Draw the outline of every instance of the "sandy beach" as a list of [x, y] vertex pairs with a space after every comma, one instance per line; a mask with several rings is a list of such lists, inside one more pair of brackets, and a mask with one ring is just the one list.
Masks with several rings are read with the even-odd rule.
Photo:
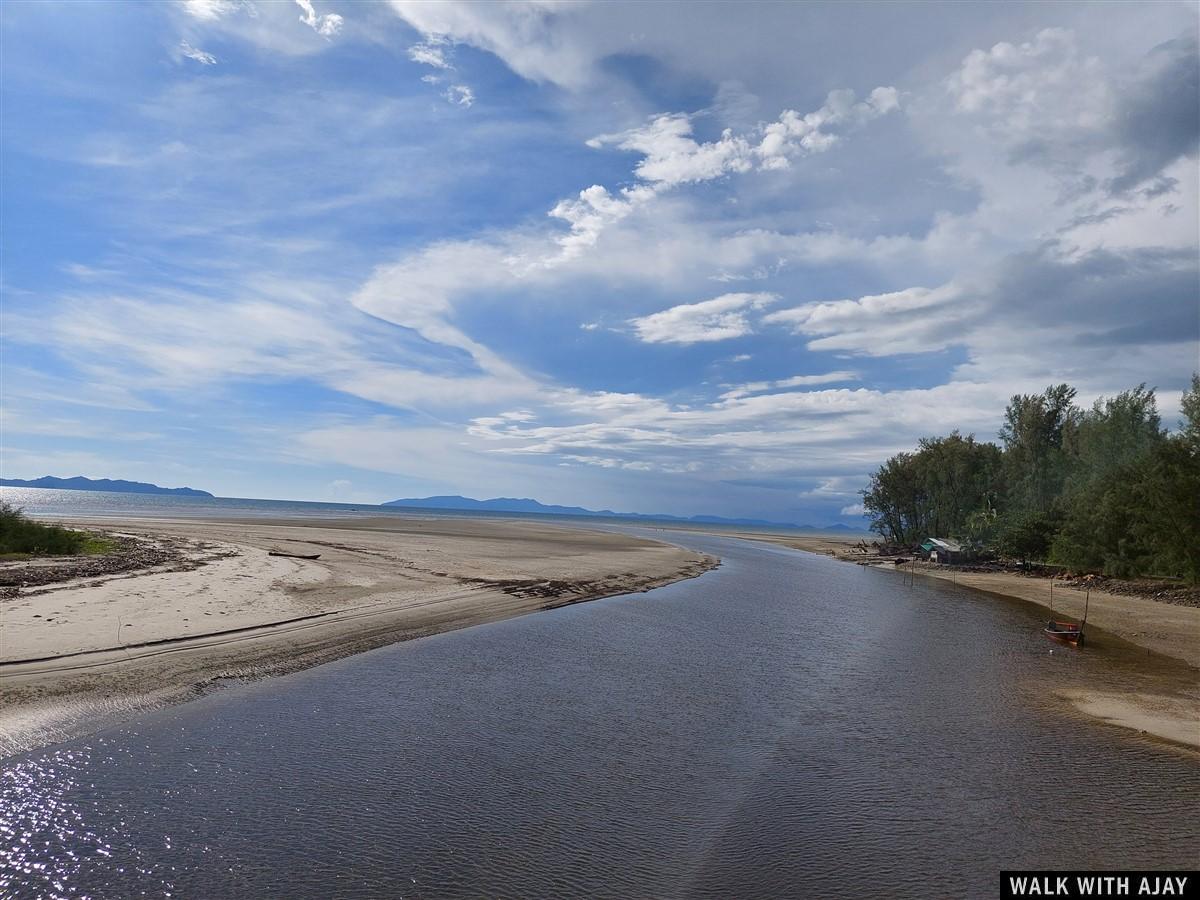
[[[381, 519], [219, 522], [184, 520], [74, 521], [70, 524], [123, 535], [167, 560], [148, 568], [39, 584], [38, 564], [14, 563], [28, 580], [0, 601], [0, 753], [9, 754], [105, 724], [121, 711], [144, 709], [196, 695], [226, 681], [292, 671], [388, 643], [602, 597], [639, 591], [697, 575], [718, 563], [710, 557], [667, 544], [619, 534], [522, 521], [390, 517]], [[301, 555], [319, 554], [318, 560], [271, 555], [271, 551]]]
[[[1131, 729], [1177, 744], [1200, 749], [1200, 608], [1154, 600], [1146, 597], [1092, 590], [1088, 602], [1088, 630], [1095, 638], [1092, 649], [1097, 652], [1120, 652], [1125, 659], [1136, 659], [1135, 647], [1147, 651], [1136, 683], [1131, 683], [1126, 690], [1063, 690], [1055, 692], [1082, 714], [1115, 726]], [[936, 578], [1002, 598], [1033, 604], [1050, 613], [1051, 578], [1004, 572], [962, 572], [950, 567], [918, 562], [913, 570], [917, 577]], [[774, 543], [809, 552], [825, 554], [853, 564], [860, 555], [854, 550], [862, 535], [844, 538], [830, 535], [772, 535], [753, 532], [735, 532], [735, 536]], [[1085, 593], [1059, 585], [1054, 588], [1054, 614], [1079, 621], [1084, 613]], [[901, 580], [909, 570], [889, 564], [878, 565]]]

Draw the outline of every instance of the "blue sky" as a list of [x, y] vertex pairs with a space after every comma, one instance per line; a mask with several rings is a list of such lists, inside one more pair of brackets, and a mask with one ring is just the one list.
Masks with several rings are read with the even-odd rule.
[[4, 475], [116, 477], [206, 488], [220, 495], [368, 502], [439, 493], [514, 497], [623, 510], [857, 523], [859, 492], [873, 466], [922, 437], [956, 428], [993, 439], [1008, 397], [1068, 380], [1084, 402], [1144, 382], [1158, 387], [1165, 422], [1176, 421], [1180, 393], [1199, 364], [1197, 8], [1191, 3], [891, 4], [455, 3], [193, 0], [155, 4], [15, 2], [0, 9], [3, 67]]

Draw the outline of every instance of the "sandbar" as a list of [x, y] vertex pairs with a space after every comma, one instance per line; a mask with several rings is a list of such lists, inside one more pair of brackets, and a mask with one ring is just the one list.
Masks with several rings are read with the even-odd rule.
[[118, 714], [184, 700], [231, 681], [284, 673], [394, 642], [603, 597], [642, 591], [703, 573], [719, 563], [715, 558], [666, 543], [618, 533], [519, 520], [395, 516], [359, 519], [218, 521], [184, 520], [72, 520], [67, 524], [120, 535], [172, 554], [172, 560], [145, 569], [38, 584], [37, 572], [0, 601], [0, 755], [9, 755], [104, 727]]

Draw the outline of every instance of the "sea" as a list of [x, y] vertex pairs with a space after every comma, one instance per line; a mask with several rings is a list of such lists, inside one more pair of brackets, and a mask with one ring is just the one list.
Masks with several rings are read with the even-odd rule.
[[[999, 896], [1003, 869], [1162, 869], [1194, 867], [1200, 856], [1200, 761], [1195, 754], [1083, 716], [1058, 696], [1062, 687], [1140, 685], [1143, 663], [1118, 643], [1076, 651], [1051, 645], [1041, 636], [1038, 610], [941, 581], [917, 579], [758, 542], [684, 530], [666, 532], [671, 541], [721, 557], [722, 566], [688, 581], [393, 645], [279, 678], [239, 684], [189, 703], [140, 715], [83, 738], [0, 761], [0, 897], [374, 898], [565, 897], [698, 898], [951, 898]], [[159, 508], [227, 509], [242, 502], [171, 499]], [[659, 530], [623, 524], [628, 533], [661, 537]]]
[[235, 498], [11, 487], [0, 486], [0, 499], [37, 518], [137, 518], [272, 519], [371, 518], [385, 516], [426, 518], [430, 517], [553, 520], [578, 523], [684, 528], [706, 531], [730, 531], [787, 534], [827, 534], [843, 537], [868, 537], [867, 532], [833, 531], [788, 526], [730, 525], [683, 522], [671, 519], [607, 517], [484, 510], [456, 510], [344, 503]]

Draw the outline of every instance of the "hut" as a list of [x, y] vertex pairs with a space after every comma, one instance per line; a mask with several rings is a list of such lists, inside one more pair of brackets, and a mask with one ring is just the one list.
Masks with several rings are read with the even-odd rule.
[[929, 537], [919, 546], [932, 563], [956, 563], [962, 561], [967, 555], [963, 545], [956, 541], [946, 539]]

